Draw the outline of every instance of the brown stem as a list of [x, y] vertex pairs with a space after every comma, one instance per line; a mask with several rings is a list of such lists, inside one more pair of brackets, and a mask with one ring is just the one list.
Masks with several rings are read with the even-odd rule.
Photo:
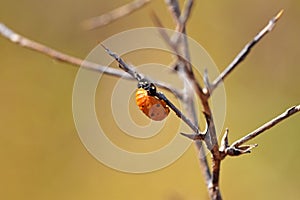
[[[219, 153], [219, 148], [212, 113], [208, 101], [207, 95], [203, 92], [202, 88], [199, 83], [196, 79], [193, 72], [192, 67], [190, 63], [190, 55], [188, 43], [186, 33], [186, 24], [187, 20], [190, 15], [191, 7], [192, 9], [193, 1], [186, 0], [185, 4], [185, 8], [181, 15], [178, 2], [175, 0], [167, 0], [166, 2], [175, 21], [177, 26], [176, 30], [183, 33], [183, 34], [174, 33], [175, 38], [169, 39], [166, 35], [168, 34], [163, 34], [165, 39], [172, 49], [176, 52], [178, 59], [178, 70], [179, 76], [183, 79], [184, 85], [185, 94], [184, 101], [186, 109], [191, 116], [194, 112], [191, 105], [195, 105], [192, 96], [193, 92], [196, 91], [197, 95], [201, 100], [203, 107], [208, 126], [208, 133], [204, 140], [206, 144], [213, 156], [212, 176], [208, 168], [208, 164], [206, 158], [200, 159], [201, 166], [205, 167], [201, 169], [206, 181], [211, 199], [222, 199], [221, 196], [218, 185], [219, 179], [220, 163], [221, 161]], [[202, 154], [203, 149], [199, 148], [199, 144], [196, 143], [196, 146]], [[156, 20], [161, 28], [162, 26], [157, 17]], [[180, 48], [182, 51], [182, 57], [179, 51]], [[199, 136], [197, 133], [194, 135]], [[195, 123], [197, 120], [195, 117]], [[200, 139], [202, 137], [196, 137]]]

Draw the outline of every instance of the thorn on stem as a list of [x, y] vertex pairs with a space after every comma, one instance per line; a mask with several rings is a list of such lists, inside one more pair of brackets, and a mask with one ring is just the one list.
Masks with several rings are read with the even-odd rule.
[[225, 132], [221, 140], [221, 142], [219, 150], [220, 152], [224, 152], [229, 146], [228, 136], [229, 130], [230, 129], [226, 128]]
[[211, 84], [209, 80], [208, 72], [207, 68], [205, 68], [204, 73], [203, 79], [204, 81], [205, 87], [203, 89], [203, 93], [207, 95], [209, 95], [211, 90]]

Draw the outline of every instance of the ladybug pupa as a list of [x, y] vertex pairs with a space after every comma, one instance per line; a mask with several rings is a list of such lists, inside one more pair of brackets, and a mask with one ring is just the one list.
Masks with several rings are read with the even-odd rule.
[[163, 100], [159, 99], [155, 96], [156, 92], [156, 88], [154, 84], [152, 83], [148, 83], [150, 82], [145, 79], [143, 79], [138, 82], [138, 88], [136, 92], [136, 103], [140, 110], [147, 116], [151, 119], [155, 121], [161, 121], [167, 117], [170, 111], [166, 104]]

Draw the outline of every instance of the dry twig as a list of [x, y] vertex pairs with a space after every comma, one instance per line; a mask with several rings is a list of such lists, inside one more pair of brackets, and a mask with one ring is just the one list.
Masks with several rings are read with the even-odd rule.
[[[219, 150], [215, 127], [211, 110], [208, 101], [208, 96], [204, 93], [202, 88], [199, 83], [196, 79], [193, 72], [192, 67], [190, 63], [190, 55], [185, 26], [191, 11], [193, 3], [193, 1], [189, 0], [185, 1], [185, 8], [182, 15], [179, 8], [179, 4], [177, 0], [166, 0], [169, 9], [176, 23], [176, 30], [182, 32], [182, 34], [175, 33], [172, 39], [164, 39], [167, 41], [171, 41], [176, 48], [172, 48], [174, 49], [177, 55], [178, 61], [178, 73], [180, 77], [182, 77], [185, 87], [185, 97], [183, 101], [186, 106], [186, 110], [194, 117], [196, 123], [197, 121], [194, 105], [193, 96], [193, 92], [195, 91], [200, 99], [203, 106], [204, 112], [203, 112], [206, 118], [206, 122], [208, 125], [208, 131], [204, 140], [206, 145], [211, 152], [213, 157], [212, 164], [212, 173], [210, 173], [206, 159], [199, 159], [201, 166], [205, 166], [201, 170], [203, 175], [204, 175], [210, 196], [211, 199], [221, 199], [221, 195], [219, 191], [218, 183], [219, 181], [220, 159]], [[202, 144], [197, 141], [196, 146], [199, 151], [199, 154], [204, 154]], [[181, 55], [178, 51], [181, 48], [184, 60], [182, 63]], [[200, 138], [196, 134], [192, 134], [192, 138], [193, 139]], [[186, 134], [182, 134], [187, 137], [191, 136], [191, 135]], [[157, 21], [161, 24], [157, 19]]]
[[271, 128], [279, 123], [285, 119], [291, 116], [300, 111], [300, 105], [298, 105], [290, 108], [278, 116], [274, 118], [260, 127], [240, 139], [236, 141], [231, 145], [229, 145], [228, 138], [228, 129], [226, 129], [226, 130], [221, 141], [221, 144], [219, 150], [221, 154], [222, 159], [224, 159], [227, 155], [232, 156], [237, 156], [242, 155], [248, 153], [250, 153], [253, 148], [257, 147], [257, 144], [246, 145], [242, 145], [252, 139], [253, 139], [265, 131]]
[[250, 133], [238, 140], [234, 142], [231, 146], [232, 147], [236, 147], [236, 148], [248, 141], [254, 138], [262, 133], [267, 130], [271, 128], [280, 122], [289, 117], [300, 111], [300, 105], [296, 105], [298, 106], [294, 106], [288, 109], [283, 113], [275, 118], [266, 123], [257, 129]]
[[[119, 77], [126, 79], [134, 79], [122, 70], [111, 68], [107, 66], [103, 66], [95, 63], [80, 59], [58, 51], [40, 43], [36, 42], [16, 33], [12, 30], [0, 22], [0, 35], [14, 43], [26, 48], [30, 49], [48, 56], [52, 58], [65, 63], [72, 64], [73, 66], [82, 67], [86, 69], [91, 70], [102, 73], [112, 76]], [[171, 92], [180, 99], [182, 98], [182, 92], [175, 88], [170, 85], [170, 84], [160, 81], [150, 80], [153, 82], [159, 87]]]
[[248, 54], [249, 56], [250, 51], [254, 46], [256, 44], [268, 33], [272, 31], [276, 23], [280, 18], [282, 15], [284, 10], [280, 10], [282, 11], [279, 11], [259, 33], [248, 43], [246, 45], [234, 59], [225, 69], [213, 82], [209, 87], [210, 93], [230, 74], [235, 67], [239, 64], [245, 59]]
[[100, 16], [94, 17], [85, 21], [83, 24], [84, 27], [89, 30], [95, 29], [101, 27], [110, 23], [116, 20], [126, 16], [136, 11], [151, 1], [149, 0], [135, 0], [127, 4], [113, 10]]

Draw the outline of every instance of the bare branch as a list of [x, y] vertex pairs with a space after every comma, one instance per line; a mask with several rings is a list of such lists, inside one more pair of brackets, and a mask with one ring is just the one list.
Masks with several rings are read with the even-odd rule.
[[[108, 67], [109, 66], [104, 66], [91, 62], [80, 59], [58, 51], [47, 46], [29, 39], [16, 33], [12, 30], [0, 22], [0, 35], [14, 43], [26, 48], [30, 49], [48, 56], [61, 62], [67, 63], [78, 67], [82, 67], [86, 69], [91, 70], [113, 76], [117, 77], [121, 77], [125, 79], [134, 79], [130, 75], [122, 70]], [[183, 94], [177, 89], [168, 84], [161, 81], [152, 81], [159, 87], [171, 92], [177, 97], [181, 99]]]
[[[193, 0], [189, 0], [185, 1], [185, 6], [182, 13], [180, 12], [179, 5], [177, 0], [166, 0], [166, 2], [172, 15], [175, 20], [177, 26], [176, 29], [179, 33], [175, 32], [171, 40], [165, 32], [161, 28], [160, 33], [168, 45], [176, 52], [178, 59], [184, 63], [185, 68], [185, 72], [189, 81], [193, 87], [195, 91], [201, 100], [203, 102], [207, 101], [208, 95], [207, 90], [203, 90], [201, 86], [195, 77], [192, 68], [190, 61], [190, 56], [186, 33], [186, 23], [190, 15], [192, 8], [193, 4]], [[178, 49], [180, 38], [182, 41], [183, 56], [179, 53]], [[153, 21], [160, 27], [164, 28], [162, 24], [156, 16]], [[208, 109], [207, 104], [202, 104], [204, 105], [204, 109], [208, 114], [210, 109]]]
[[298, 106], [294, 106], [288, 109], [283, 113], [270, 121], [266, 123], [257, 129], [247, 135], [236, 141], [230, 146], [232, 147], [238, 147], [248, 141], [254, 138], [262, 133], [267, 130], [274, 126], [285, 119], [300, 111], [300, 105], [296, 105]]
[[[186, 24], [190, 16], [194, 1], [192, 0], [186, 0], [184, 6], [183, 11], [180, 16], [177, 22], [176, 31], [178, 31], [180, 33], [185, 33]], [[180, 38], [180, 34], [176, 34], [176, 32], [172, 37], [172, 42], [173, 40], [175, 44], [176, 43], [178, 42]]]
[[82, 60], [78, 58], [67, 55], [42, 44], [36, 42], [22, 36], [16, 33], [12, 30], [5, 26], [4, 24], [0, 23], [0, 34], [11, 41], [12, 42], [18, 44], [23, 47], [42, 53], [50, 57], [59, 61], [71, 64], [75, 66], [81, 66], [87, 69], [88, 69], [108, 74], [114, 76], [128, 78], [126, 79], [131, 78], [130, 76], [121, 70], [111, 68], [86, 61]]
[[204, 147], [203, 147], [204, 142], [199, 140], [198, 140], [194, 142], [199, 154], [198, 157], [200, 165], [200, 170], [204, 178], [207, 188], [209, 188], [211, 180], [211, 174], [208, 162], [206, 157]]
[[179, 22], [179, 20], [181, 13], [178, 0], [165, 0], [166, 3], [173, 18], [175, 23], [178, 24]]
[[180, 24], [182, 24], [185, 28], [186, 23], [190, 16], [194, 1], [192, 0], [187, 0], [185, 3], [182, 14], [180, 16]]
[[279, 11], [276, 16], [272, 18], [266, 26], [254, 37], [252, 41], [249, 42], [235, 58], [221, 74], [215, 79], [211, 85], [211, 86], [212, 87], [207, 89], [211, 90], [210, 93], [230, 74], [234, 68], [244, 60], [256, 43], [257, 43], [268, 33], [272, 31], [275, 25], [278, 20], [282, 15], [283, 14], [283, 10]]
[[94, 17], [85, 21], [83, 24], [84, 27], [89, 30], [95, 29], [101, 27], [110, 23], [125, 16], [130, 14], [144, 6], [151, 1], [149, 0], [136, 0], [113, 10], [100, 16]]
[[[220, 165], [221, 161], [216, 132], [211, 110], [208, 101], [208, 96], [202, 88], [199, 83], [196, 79], [193, 72], [192, 67], [190, 63], [190, 55], [188, 42], [186, 34], [186, 22], [190, 14], [191, 9], [194, 1], [187, 0], [185, 3], [185, 8], [182, 15], [177, 0], [166, 0], [166, 2], [176, 23], [176, 30], [181, 33], [174, 33], [172, 39], [165, 39], [168, 44], [175, 45], [176, 48], [173, 48], [177, 54], [178, 62], [178, 72], [183, 80], [185, 93], [184, 99], [184, 103], [188, 112], [192, 115], [193, 111], [191, 108], [194, 103], [191, 94], [195, 91], [201, 100], [204, 109], [204, 113], [206, 117], [206, 121], [208, 126], [208, 130], [204, 141], [208, 148], [211, 152], [213, 156], [212, 165], [212, 175], [207, 168], [208, 168], [206, 159], [200, 159], [201, 165], [205, 167], [201, 170], [204, 175], [208, 189], [211, 199], [222, 199], [220, 191], [218, 186], [219, 178]], [[185, 136], [195, 140], [202, 138], [195, 134], [182, 134]], [[178, 55], [182, 55], [178, 51], [180, 45], [182, 53], [184, 59], [181, 59]], [[196, 142], [196, 147], [201, 151], [204, 149], [199, 148]], [[210, 176], [210, 179], [206, 178]]]
[[257, 147], [257, 144], [243, 145], [242, 147], [241, 145], [250, 140], [254, 138], [268, 129], [272, 128], [274, 126], [285, 119], [300, 111], [300, 105], [296, 106], [294, 106], [290, 108], [280, 115], [268, 122], [263, 125], [254, 131], [236, 141], [230, 146], [228, 144], [228, 128], [226, 131], [222, 139], [222, 141], [221, 146], [219, 150], [221, 155], [221, 158], [224, 159], [227, 155], [232, 156], [237, 156], [245, 154], [250, 153], [253, 148]]
[[179, 60], [183, 59], [180, 55], [178, 48], [178, 46], [172, 41], [167, 33], [164, 28], [165, 28], [162, 23], [158, 17], [155, 13], [156, 12], [152, 12], [151, 14], [153, 23], [158, 27], [159, 27], [158, 32], [159, 32], [161, 36], [169, 47], [175, 52]]
[[[155, 13], [152, 13], [153, 21], [156, 25], [157, 26], [161, 28], [159, 29], [158, 30], [158, 31], [166, 43], [176, 54], [178, 61], [176, 62], [181, 62], [187, 66], [190, 66], [189, 55], [187, 59], [186, 56], [187, 55], [190, 53], [188, 51], [184, 53], [186, 55], [181, 55], [183, 54], [179, 52], [178, 43], [174, 43], [173, 40], [171, 40], [169, 36], [165, 30], [164, 27], [159, 19]], [[201, 86], [195, 78], [193, 72], [191, 68], [190, 67], [187, 74], [190, 82], [193, 87], [194, 87], [195, 91], [199, 97], [202, 101], [207, 101], [208, 95], [208, 93], [203, 90]], [[205, 106], [204, 110], [207, 111], [209, 110], [206, 105]], [[183, 34], [184, 33], [178, 33], [179, 36]], [[178, 40], [174, 41], [177, 42], [178, 42]]]
[[163, 82], [158, 80], [154, 80], [150, 78], [147, 78], [157, 86], [162, 89], [164, 89], [172, 93], [176, 97], [180, 100], [182, 100], [183, 96], [182, 91], [178, 89], [173, 87], [171, 84]]
[[144, 77], [135, 71], [133, 67], [129, 66], [124, 60], [115, 53], [111, 51], [106, 47], [102, 44], [101, 45], [109, 55], [115, 59], [119, 64], [119, 67], [129, 74], [138, 81], [140, 81], [143, 77], [144, 79]]
[[[209, 188], [211, 184], [211, 174], [203, 146], [203, 141], [202, 143], [203, 138], [202, 135], [194, 134], [190, 134], [180, 133], [184, 136], [190, 139], [195, 140], [195, 145], [199, 153], [199, 162], [201, 166], [200, 168], [203, 176], [204, 177], [207, 188]], [[179, 39], [176, 39], [172, 40], [167, 33], [163, 28], [164, 28], [161, 22], [155, 13], [152, 13], [152, 15], [153, 21], [155, 25], [161, 28], [158, 30], [162, 37], [165, 41], [168, 46], [176, 53], [177, 59], [176, 66], [180, 65], [179, 61], [183, 63], [188, 61], [185, 60], [187, 59], [182, 58], [178, 49], [178, 45]], [[176, 19], [180, 16], [180, 12], [178, 2], [175, 0], [171, 1], [167, 0], [168, 5], [171, 12]], [[202, 90], [199, 84], [198, 87], [199, 85], [197, 92], [202, 91]], [[194, 111], [196, 110], [191, 110], [191, 115], [194, 116]], [[196, 117], [193, 117], [196, 123], [197, 123], [197, 121]], [[173, 2], [174, 4], [171, 3]], [[181, 34], [176, 34], [179, 35]]]

